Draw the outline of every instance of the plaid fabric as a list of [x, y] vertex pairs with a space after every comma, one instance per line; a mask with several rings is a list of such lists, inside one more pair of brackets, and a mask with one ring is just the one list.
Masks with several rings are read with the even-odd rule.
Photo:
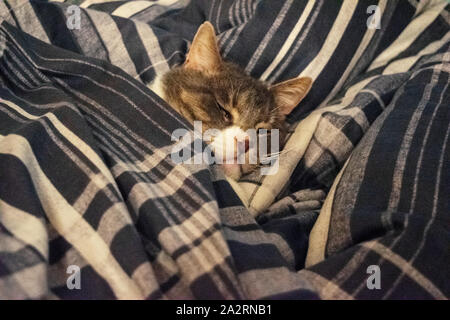
[[[142, 12], [162, 13], [160, 8], [165, 8], [164, 13], [177, 12], [177, 10], [157, 5], [150, 1], [129, 2], [123, 1], [106, 2], [102, 1], [85, 1], [79, 9], [80, 15], [79, 28], [71, 23], [75, 12], [70, 10], [72, 5], [70, 1], [66, 3], [39, 1], [8, 0], [0, 2], [0, 10], [3, 19], [27, 33], [43, 41], [85, 56], [105, 60], [119, 67], [133, 77], [145, 83], [149, 82], [154, 79], [156, 75], [167, 72], [170, 66], [182, 63], [187, 47], [187, 41], [179, 36], [166, 30], [127, 18], [133, 13]], [[110, 7], [106, 7], [114, 16], [102, 11], [84, 9], [88, 6], [98, 6], [102, 8], [109, 3], [114, 6], [122, 5], [114, 10]], [[187, 1], [179, 1], [177, 6], [182, 6]], [[136, 10], [132, 3], [141, 4]], [[141, 5], [147, 3], [147, 8]], [[175, 3], [175, 1], [163, 1], [168, 2]]]
[[[408, 140], [421, 115], [413, 112], [418, 108], [444, 111], [448, 103], [448, 12], [443, 1], [333, 2], [325, 6], [323, 1], [137, 1], [86, 1], [81, 4], [81, 29], [68, 30], [69, 5], [80, 1], [61, 3], [9, 0], [0, 3], [1, 18], [5, 20], [0, 29], [0, 298], [152, 298], [418, 298], [441, 298], [450, 296], [447, 273], [430, 274], [447, 266], [448, 229], [437, 222], [447, 221], [444, 195], [448, 193], [448, 160], [447, 139], [431, 139], [431, 132], [444, 132], [449, 126], [448, 117], [434, 115], [435, 128], [428, 133], [431, 149], [416, 146]], [[273, 177], [249, 179], [231, 187], [217, 167], [176, 165], [170, 160], [172, 130], [191, 127], [143, 84], [183, 61], [189, 41], [204, 18], [213, 22], [219, 34], [222, 53], [252, 74], [271, 83], [304, 73], [316, 79], [308, 99], [290, 117], [294, 124], [287, 151], [280, 160], [280, 173]], [[386, 198], [387, 187], [393, 190], [393, 199], [401, 194], [404, 201], [418, 202], [418, 191], [437, 206], [385, 207], [374, 195]], [[366, 289], [367, 265], [381, 266], [382, 290]], [[369, 4], [378, 4], [381, 9], [381, 30], [364, 28]], [[70, 265], [81, 267], [81, 290], [70, 290], [66, 284]], [[427, 163], [428, 153], [440, 159], [431, 169], [405, 158], [408, 153], [422, 154], [421, 164]], [[335, 177], [360, 139], [364, 139], [339, 176]], [[398, 183], [399, 179], [408, 179], [412, 192]], [[383, 158], [384, 149], [395, 148], [390, 158]], [[400, 129], [395, 124], [400, 114], [405, 119]], [[390, 145], [391, 136], [404, 143]], [[323, 204], [324, 196], [334, 181], [334, 185]], [[414, 217], [411, 224], [401, 217]], [[253, 216], [271, 207], [255, 220]], [[386, 127], [373, 122], [392, 123]], [[380, 173], [379, 160], [384, 160]], [[308, 234], [315, 225], [309, 242]]]
[[[5, 298], [94, 298], [99, 299], [120, 298], [260, 298], [300, 288], [306, 297], [314, 296], [305, 281], [296, 278], [295, 270], [303, 267], [307, 248], [307, 236], [313, 224], [298, 217], [284, 223], [273, 223], [260, 227], [242, 205], [228, 184], [215, 169], [196, 165], [175, 165], [169, 157], [172, 149], [171, 132], [176, 129], [189, 126], [145, 86], [114, 66], [47, 45], [5, 23], [1, 27], [2, 52], [1, 62], [0, 219], [0, 297]], [[81, 267], [81, 290], [71, 290], [66, 286], [68, 266]], [[293, 236], [298, 233], [303, 234], [302, 239]], [[271, 275], [284, 276], [280, 280]]]
[[[333, 298], [349, 296], [360, 299], [448, 299], [450, 291], [450, 270], [446, 267], [450, 262], [450, 231], [448, 223], [450, 218], [450, 179], [449, 151], [450, 119], [449, 107], [450, 97], [450, 44], [444, 52], [424, 60], [420, 67], [415, 69], [408, 80], [398, 91], [391, 102], [373, 124], [351, 156], [339, 180], [330, 192], [310, 237], [312, 245], [308, 253], [308, 264], [313, 265], [307, 272], [309, 278], [325, 284], [319, 293], [322, 297]], [[379, 266], [381, 275], [381, 290], [370, 290], [359, 280], [370, 265]]]
[[[170, 159], [172, 131], [187, 124], [166, 107], [143, 85], [135, 81], [119, 69], [99, 61], [81, 57], [39, 42], [5, 24], [1, 28], [3, 54], [1, 60], [1, 162], [1, 269], [0, 290], [2, 298], [40, 298], [52, 296], [63, 298], [205, 298], [210, 297], [239, 298], [242, 294], [222, 231], [209, 170], [204, 166], [176, 166]], [[66, 267], [74, 264], [81, 268], [82, 290], [68, 290], [66, 283]]]
[[[324, 84], [328, 86], [335, 81], [335, 87], [322, 88], [321, 97], [310, 96], [318, 107], [304, 119], [292, 126], [292, 133], [279, 159], [280, 170], [274, 176], [262, 176], [257, 173], [247, 177], [236, 187], [237, 192], [246, 200], [246, 204], [255, 215], [269, 209], [273, 202], [291, 193], [303, 190], [316, 189], [327, 192], [350, 154], [372, 124], [390, 102], [396, 91], [405, 83], [416, 66], [422, 62], [446, 51], [450, 40], [449, 25], [450, 21], [445, 2], [437, 1], [413, 9], [408, 2], [397, 3], [397, 7], [388, 7], [396, 3], [389, 1], [382, 18], [380, 33], [371, 33], [369, 29], [353, 27], [350, 31], [340, 28], [340, 44], [347, 49], [342, 53], [339, 47], [329, 54], [331, 59], [325, 64], [329, 69], [323, 71], [323, 81], [319, 75], [314, 84], [312, 90]], [[366, 32], [357, 51], [351, 52], [349, 42], [360, 40], [350, 32], [359, 33], [362, 29]], [[360, 16], [354, 14], [344, 15], [340, 19], [350, 19], [351, 23], [363, 23]], [[345, 61], [352, 61], [347, 65], [339, 66], [331, 61], [337, 57]], [[328, 6], [316, 12], [319, 16], [331, 10]], [[326, 38], [326, 34], [315, 33], [316, 37]], [[349, 55], [345, 60], [342, 56], [345, 52]], [[303, 101], [297, 109], [303, 110]], [[309, 65], [302, 73], [306, 76]], [[307, 109], [309, 101], [308, 95], [305, 104]], [[334, 25], [339, 24], [339, 20], [335, 20]], [[357, 73], [365, 68], [365, 72]]]

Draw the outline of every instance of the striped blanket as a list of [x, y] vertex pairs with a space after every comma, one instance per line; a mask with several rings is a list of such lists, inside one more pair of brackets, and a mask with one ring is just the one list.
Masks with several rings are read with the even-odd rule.
[[[0, 5], [0, 299], [260, 299], [448, 299], [450, 295], [450, 142], [450, 11], [446, 0], [413, 1], [238, 0], [80, 1], [3, 0]], [[173, 130], [192, 127], [146, 86], [158, 75], [182, 63], [197, 27], [207, 19], [212, 22], [218, 34], [221, 52], [226, 58], [240, 64], [249, 74], [271, 83], [297, 76], [309, 76], [315, 81], [309, 95], [289, 116], [291, 130], [275, 176], [263, 176], [255, 172], [237, 183], [226, 179], [218, 166], [175, 164], [171, 159]]]

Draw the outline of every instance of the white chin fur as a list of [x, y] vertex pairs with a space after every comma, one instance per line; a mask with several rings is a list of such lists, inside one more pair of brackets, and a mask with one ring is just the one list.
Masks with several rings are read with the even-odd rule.
[[153, 91], [160, 97], [164, 100], [165, 100], [165, 98], [162, 81], [161, 80], [163, 75], [158, 75], [151, 83], [147, 85], [152, 91]]
[[236, 126], [232, 126], [220, 131], [219, 135], [214, 137], [214, 141], [210, 144], [214, 152], [216, 160], [222, 159], [222, 162], [230, 164], [236, 163], [237, 151], [236, 139], [239, 141], [244, 141], [247, 134], [240, 128]]

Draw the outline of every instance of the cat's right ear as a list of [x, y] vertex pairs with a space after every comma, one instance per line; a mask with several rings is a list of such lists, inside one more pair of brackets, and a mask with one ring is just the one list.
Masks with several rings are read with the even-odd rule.
[[312, 79], [309, 77], [302, 77], [300, 78], [294, 78], [274, 85], [270, 87], [270, 89], [274, 95], [276, 105], [280, 110], [283, 115], [288, 115], [300, 102], [308, 93], [312, 85]]
[[184, 66], [186, 68], [209, 73], [217, 71], [222, 62], [216, 39], [214, 28], [211, 23], [207, 21], [200, 26], [194, 38], [188, 53]]

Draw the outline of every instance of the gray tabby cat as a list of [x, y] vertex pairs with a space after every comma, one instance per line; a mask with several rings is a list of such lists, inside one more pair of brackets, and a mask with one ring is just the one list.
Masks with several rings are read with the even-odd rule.
[[[224, 61], [220, 55], [213, 26], [209, 22], [205, 22], [199, 27], [191, 46], [184, 65], [174, 68], [156, 79], [148, 86], [190, 122], [201, 121], [203, 132], [209, 129], [220, 129], [220, 134], [211, 141], [212, 148], [215, 153], [215, 157], [223, 157], [224, 161], [223, 167], [226, 175], [237, 180], [243, 175], [251, 172], [258, 167], [259, 162], [251, 164], [248, 160], [248, 155], [252, 148], [257, 148], [257, 144], [249, 145], [246, 131], [251, 128], [264, 132], [261, 128], [269, 130], [278, 129], [280, 146], [283, 144], [286, 134], [285, 116], [291, 112], [306, 95], [311, 87], [312, 81], [310, 77], [295, 78], [270, 86], [246, 74], [240, 67], [233, 63]], [[237, 148], [234, 143], [242, 138], [245, 142], [245, 164], [239, 164], [226, 158], [225, 148], [231, 144], [235, 147], [232, 153], [235, 161], [237, 157]]]

